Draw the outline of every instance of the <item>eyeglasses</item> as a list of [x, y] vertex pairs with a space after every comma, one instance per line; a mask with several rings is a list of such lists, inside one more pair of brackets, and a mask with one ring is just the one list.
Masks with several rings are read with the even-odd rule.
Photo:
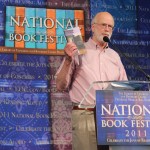
[[110, 25], [103, 23], [101, 24], [97, 23], [93, 23], [99, 25], [103, 28], [107, 28], [107, 26], [109, 30], [113, 30], [115, 28], [111, 25]]

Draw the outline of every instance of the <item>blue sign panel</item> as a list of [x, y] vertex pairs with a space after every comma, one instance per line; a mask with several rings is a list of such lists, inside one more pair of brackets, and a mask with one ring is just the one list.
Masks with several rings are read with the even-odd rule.
[[96, 108], [97, 128], [98, 144], [101, 145], [150, 145], [150, 134], [149, 130], [150, 126], [150, 104], [149, 106], [150, 98], [150, 93], [147, 91], [102, 91], [98, 90], [97, 92], [96, 90]]

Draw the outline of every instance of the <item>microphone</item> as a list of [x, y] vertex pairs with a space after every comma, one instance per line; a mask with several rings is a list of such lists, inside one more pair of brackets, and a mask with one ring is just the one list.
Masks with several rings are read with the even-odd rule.
[[110, 42], [110, 39], [106, 36], [104, 36], [103, 39], [104, 42]]
[[109, 38], [106, 36], [104, 36], [103, 39], [103, 41], [109, 43], [117, 52], [125, 57], [130, 63], [131, 64], [135, 67], [141, 72], [143, 73], [148, 80], [149, 82], [150, 80], [150, 75], [145, 72], [139, 65], [132, 60], [131, 60], [129, 56], [125, 55], [122, 51], [121, 52], [119, 48], [115, 46], [111, 43]]

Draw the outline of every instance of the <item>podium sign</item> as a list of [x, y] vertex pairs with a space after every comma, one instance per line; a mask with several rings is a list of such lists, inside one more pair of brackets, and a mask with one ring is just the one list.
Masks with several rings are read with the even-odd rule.
[[150, 145], [150, 92], [148, 91], [134, 91], [122, 90], [118, 91], [108, 90], [101, 91], [103, 90], [96, 90], [96, 111], [97, 127], [98, 145]]

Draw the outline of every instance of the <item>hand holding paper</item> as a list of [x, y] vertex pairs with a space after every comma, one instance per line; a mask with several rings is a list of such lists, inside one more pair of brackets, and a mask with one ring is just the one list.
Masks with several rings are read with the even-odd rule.
[[86, 52], [85, 48], [81, 34], [79, 27], [75, 27], [75, 28], [68, 29], [64, 31], [66, 38], [67, 41], [70, 42], [74, 42], [78, 50], [78, 54], [80, 55], [81, 54], [85, 54]]
[[79, 56], [77, 55], [83, 54], [87, 53], [86, 52], [85, 48], [81, 34], [79, 27], [74, 27], [76, 28], [72, 28], [64, 31], [66, 38], [67, 42], [68, 42], [65, 48], [65, 53], [72, 58], [74, 58], [75, 62], [75, 64], [79, 65]]

